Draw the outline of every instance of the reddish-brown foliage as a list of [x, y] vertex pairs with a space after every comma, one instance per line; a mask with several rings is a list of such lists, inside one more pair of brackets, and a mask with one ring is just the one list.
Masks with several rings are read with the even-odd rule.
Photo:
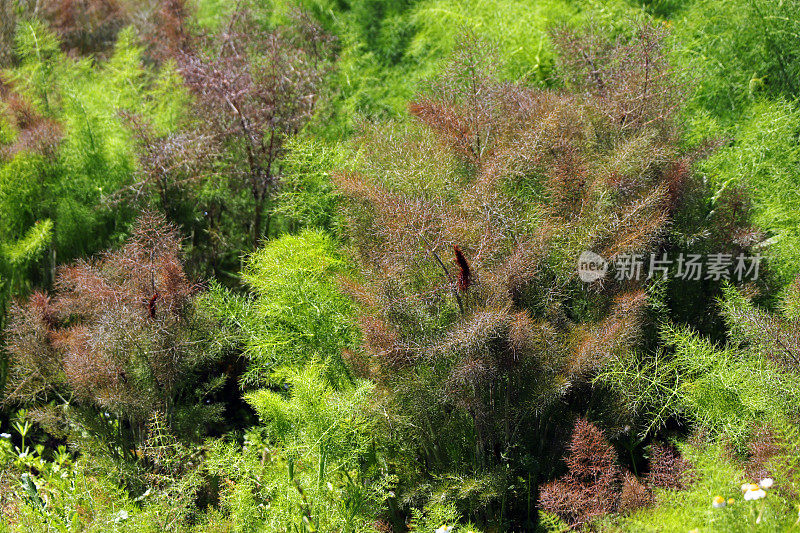
[[60, 369], [60, 359], [56, 346], [58, 338], [54, 331], [58, 315], [49, 297], [42, 292], [35, 292], [30, 296], [26, 305], [13, 304], [10, 315], [11, 317], [6, 332], [7, 337], [10, 341], [7, 349], [13, 363], [10, 369], [10, 378], [6, 388], [6, 398], [42, 398], [52, 382], [58, 380]]
[[19, 152], [29, 152], [41, 155], [49, 159], [55, 158], [57, 150], [63, 136], [61, 127], [59, 123], [42, 115], [29, 100], [14, 92], [12, 88], [8, 88], [2, 96], [10, 123], [17, 131], [16, 138], [12, 144], [0, 150], [0, 156], [11, 157]]
[[[349, 292], [362, 303], [364, 352], [375, 356], [374, 376], [402, 417], [426, 467], [450, 471], [468, 460], [473, 468], [501, 468], [506, 458], [528, 454], [540, 460], [542, 472], [569, 411], [571, 400], [608, 360], [636, 347], [647, 319], [646, 279], [581, 283], [576, 268], [580, 253], [589, 249], [612, 261], [620, 255], [656, 251], [684, 197], [690, 162], [682, 152], [674, 120], [674, 85], [663, 48], [661, 31], [646, 26], [628, 42], [600, 44], [599, 37], [560, 33], [556, 40], [565, 56], [588, 57], [590, 63], [565, 59], [564, 69], [576, 92], [539, 90], [495, 78], [496, 62], [488, 47], [468, 35], [461, 41], [452, 61], [423, 89], [408, 109], [415, 120], [410, 124], [368, 125], [357, 140], [360, 157], [332, 177], [348, 208], [348, 238], [366, 281], [350, 284]], [[600, 432], [580, 425], [569, 477], [554, 483], [542, 498], [576, 525], [613, 508], [622, 482], [611, 451]], [[642, 495], [631, 481], [629, 491], [631, 503]], [[579, 455], [586, 449], [601, 450], [593, 459]], [[442, 440], [458, 451], [441, 452]]]
[[150, 55], [158, 59], [163, 60], [172, 57], [189, 46], [191, 41], [189, 32], [186, 26], [187, 8], [185, 0], [158, 0], [157, 4], [153, 10], [147, 24], [139, 30], [143, 33], [144, 40], [151, 46]]
[[591, 375], [614, 355], [634, 344], [639, 340], [644, 311], [647, 303], [646, 295], [640, 290], [634, 292], [621, 294], [615, 297], [609, 315], [596, 324], [585, 328], [579, 328], [575, 349], [575, 354], [571, 361], [571, 371], [577, 375]]
[[376, 355], [388, 368], [398, 368], [412, 363], [415, 359], [415, 355], [408, 349], [400, 345], [397, 332], [389, 324], [377, 317], [371, 316], [365, 314], [360, 316], [359, 321], [360, 326], [365, 338], [365, 343], [369, 348], [369, 353]]
[[117, 33], [126, 23], [128, 19], [125, 10], [117, 0], [49, 0], [42, 3], [41, 10], [35, 14], [47, 20], [52, 28], [58, 35], [65, 49], [83, 55], [102, 52], [110, 48], [115, 41]]
[[622, 471], [616, 463], [616, 456], [612, 447], [598, 428], [584, 419], [576, 421], [566, 460], [569, 472], [558, 480], [548, 483], [542, 487], [540, 494], [540, 504], [542, 509], [558, 515], [572, 527], [579, 527], [592, 520], [616, 509], [620, 493]]
[[124, 199], [132, 203], [142, 203], [153, 197], [159, 200], [161, 209], [167, 213], [172, 213], [176, 197], [181, 200], [195, 197], [196, 192], [193, 186], [206, 176], [212, 173], [211, 165], [216, 147], [212, 138], [198, 131], [180, 131], [165, 135], [157, 135], [151, 126], [138, 115], [124, 111], [119, 114], [131, 130], [138, 149], [138, 168], [133, 183], [117, 192], [111, 200]]
[[191, 38], [186, 22], [188, 11], [185, 0], [24, 0], [0, 3], [0, 65], [7, 65], [12, 55], [13, 35], [16, 24], [24, 20], [36, 18], [46, 22], [59, 38], [62, 47], [68, 54], [87, 55], [101, 58], [110, 54], [116, 42], [119, 31], [130, 25], [134, 26], [146, 47], [150, 59], [161, 61], [173, 56], [175, 51], [187, 45]]
[[568, 447], [568, 454], [565, 460], [571, 476], [582, 482], [593, 484], [601, 483], [610, 486], [617, 482], [620, 473], [616, 461], [616, 455], [612, 447], [605, 438], [601, 430], [591, 423], [584, 419], [579, 419], [575, 425], [572, 439]]
[[[797, 371], [800, 367], [800, 330], [796, 317], [786, 318], [778, 314], [770, 313], [749, 304], [725, 306], [724, 313], [733, 334], [738, 341], [749, 343], [752, 347], [770, 358], [778, 365], [790, 371]], [[797, 284], [793, 284], [789, 289], [787, 302], [797, 298]]]
[[684, 489], [691, 482], [693, 475], [693, 471], [690, 465], [680, 454], [677, 450], [670, 446], [656, 443], [650, 446], [650, 458], [649, 471], [645, 476], [646, 481], [652, 488]]
[[646, 485], [639, 481], [635, 476], [628, 472], [625, 472], [621, 491], [617, 508], [617, 512], [622, 513], [628, 513], [641, 508], [649, 506], [653, 503], [653, 495]]
[[10, 368], [7, 400], [37, 404], [54, 397], [73, 397], [78, 403], [124, 415], [140, 432], [151, 410], [160, 409], [171, 417], [175, 397], [194, 365], [205, 356], [197, 351], [200, 340], [194, 338], [194, 330], [200, 325], [194, 316], [192, 303], [195, 289], [184, 274], [180, 259], [180, 245], [176, 232], [159, 215], [144, 215], [138, 221], [131, 238], [120, 250], [108, 253], [94, 261], [80, 261], [59, 270], [52, 299], [38, 292], [24, 304], [14, 306], [7, 334]]
[[394, 529], [390, 523], [383, 520], [379, 520], [373, 523], [373, 528], [380, 533], [393, 533]]
[[409, 112], [436, 133], [437, 140], [480, 172], [498, 163], [506, 153], [506, 142], [518, 134], [518, 120], [528, 114], [533, 109], [526, 109], [526, 94], [513, 84], [498, 83], [496, 79], [498, 59], [493, 48], [469, 32], [463, 36], [450, 61], [438, 76], [428, 81], [418, 96], [409, 106]]
[[298, 131], [312, 115], [325, 69], [322, 61], [324, 33], [308, 21], [301, 27], [306, 34], [318, 36], [306, 42], [296, 39], [285, 27], [266, 34], [258, 29], [244, 10], [233, 13], [228, 29], [204, 45], [185, 46], [175, 52], [178, 67], [187, 85], [197, 98], [198, 108], [207, 126], [205, 134], [234, 152], [235, 156], [226, 158], [226, 163], [232, 166], [230, 174], [242, 177], [241, 185], [252, 193], [254, 205], [251, 227], [254, 247], [269, 228], [269, 214], [264, 212], [267, 201], [281, 174], [280, 163], [286, 139]]
[[664, 135], [673, 135], [675, 125], [672, 120], [684, 97], [686, 88], [672, 74], [664, 45], [665, 30], [662, 26], [643, 23], [639, 26], [635, 39], [610, 43], [601, 39], [602, 32], [597, 29], [583, 33], [577, 33], [564, 29], [553, 31], [552, 35], [560, 51], [559, 57], [562, 74], [575, 89], [590, 94], [596, 107], [618, 131], [625, 131], [651, 124]]
[[768, 477], [774, 477], [773, 472], [775, 465], [770, 464], [775, 460], [781, 456], [784, 451], [780, 441], [776, 436], [774, 431], [766, 425], [757, 429], [748, 444], [748, 448], [749, 456], [745, 464], [745, 472], [748, 479], [752, 482], [756, 483], [762, 479]]

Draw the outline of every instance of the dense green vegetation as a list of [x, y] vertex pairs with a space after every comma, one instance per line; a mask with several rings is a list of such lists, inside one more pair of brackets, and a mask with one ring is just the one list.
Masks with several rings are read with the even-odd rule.
[[[793, 0], [540, 0], [238, 0], [8, 0], [0, 9], [0, 531], [498, 532], [503, 531], [800, 531], [800, 128], [800, 2]], [[691, 257], [727, 263], [726, 273], [691, 275]], [[587, 250], [608, 261], [606, 277], [583, 270]], [[656, 259], [672, 259], [662, 276], [652, 271]], [[627, 269], [638, 256], [642, 275]]]

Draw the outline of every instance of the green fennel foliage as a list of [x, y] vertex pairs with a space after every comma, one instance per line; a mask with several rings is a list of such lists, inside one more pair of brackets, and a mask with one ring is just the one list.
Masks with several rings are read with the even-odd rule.
[[242, 278], [252, 291], [253, 300], [236, 296], [219, 288], [214, 289], [210, 305], [238, 331], [237, 336], [248, 362], [248, 368], [242, 378], [242, 385], [247, 388], [279, 383], [288, 372], [311, 363], [321, 363], [326, 378], [332, 385], [350, 382], [350, 374], [341, 357], [341, 350], [355, 347], [357, 335], [353, 322], [353, 304], [341, 292], [335, 280], [335, 276], [346, 271], [346, 263], [336, 251], [332, 239], [319, 230], [306, 230], [297, 235], [287, 235], [269, 242], [250, 256], [243, 269]]
[[793, 97], [799, 95], [800, 51], [796, 45], [796, 36], [800, 27], [797, 15], [800, 5], [797, 0], [744, 0], [733, 2], [723, 2], [712, 0], [697, 0], [686, 4], [672, 19], [677, 58], [696, 81], [696, 93], [688, 107], [694, 111], [698, 108], [710, 110], [716, 115], [730, 121], [735, 121], [754, 95], [764, 92], [771, 97], [782, 95]]
[[782, 319], [757, 309], [736, 290], [728, 288], [720, 304], [730, 332], [728, 342], [722, 345], [716, 344], [689, 327], [666, 322], [661, 327], [661, 341], [665, 350], [650, 354], [631, 354], [617, 359], [596, 379], [620, 393], [632, 417], [640, 423], [641, 438], [657, 430], [672, 417], [686, 417], [696, 425], [739, 446], [743, 446], [758, 424], [779, 422], [796, 416], [800, 411], [800, 391], [795, 370], [777, 363], [774, 353], [783, 339], [776, 322]]
[[120, 242], [132, 217], [129, 210], [111, 201], [113, 193], [129, 183], [136, 166], [131, 136], [119, 117], [120, 111], [127, 110], [143, 115], [159, 132], [177, 128], [185, 100], [181, 85], [168, 66], [158, 73], [144, 66], [133, 30], [122, 31], [112, 55], [107, 61], [97, 64], [90, 60], [69, 58], [60, 51], [58, 41], [44, 25], [35, 21], [22, 23], [16, 33], [20, 65], [4, 75], [13, 91], [0, 105], [4, 119], [0, 119], [4, 157], [0, 158], [0, 241], [20, 239], [38, 220], [51, 219], [53, 226], [53, 245], [49, 268], [55, 270], [55, 261], [65, 261], [101, 250], [111, 242]]
[[341, 168], [345, 163], [345, 152], [339, 145], [331, 145], [312, 138], [299, 138], [291, 141], [287, 147], [288, 152], [283, 162], [286, 176], [282, 181], [282, 185], [277, 197], [275, 214], [285, 216], [291, 229], [310, 228], [331, 231], [338, 231], [342, 224], [337, 193], [334, 188], [329, 175], [336, 168]]
[[736, 185], [746, 187], [752, 199], [752, 222], [769, 237], [764, 253], [768, 256], [770, 269], [780, 283], [784, 285], [792, 280], [800, 270], [800, 199], [796, 192], [800, 184], [800, 142], [798, 142], [800, 115], [797, 105], [783, 100], [760, 100], [747, 107], [735, 132], [735, 138], [731, 145], [720, 150], [700, 166], [719, 192]]
[[43, 221], [35, 223], [22, 238], [12, 242], [5, 242], [0, 239], [0, 326], [4, 325], [7, 304], [12, 296], [28, 290], [28, 270], [33, 263], [40, 258], [52, 239], [53, 224], [48, 218]]

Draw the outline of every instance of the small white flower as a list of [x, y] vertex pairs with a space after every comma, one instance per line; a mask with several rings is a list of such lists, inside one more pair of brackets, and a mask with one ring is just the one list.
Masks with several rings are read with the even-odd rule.
[[712, 507], [715, 508], [724, 508], [726, 505], [726, 500], [721, 496], [717, 496], [713, 499], [712, 503]]
[[741, 490], [744, 494], [748, 491], [755, 490], [759, 488], [758, 485], [757, 485], [750, 483], [746, 483], [741, 486]]
[[435, 533], [448, 533], [452, 532], [453, 526], [442, 525], [442, 526], [437, 529], [436, 529]]
[[744, 495], [744, 499], [748, 501], [753, 501], [758, 500], [766, 496], [766, 492], [759, 488], [754, 490], [750, 490], [746, 491]]
[[773, 486], [774, 482], [775, 481], [771, 478], [764, 478], [758, 484], [761, 489], [767, 489]]
[[130, 517], [127, 511], [123, 509], [117, 512], [113, 522], [118, 523], [126, 520]]
[[0, 433], [0, 438], [5, 439], [9, 439], [11, 438], [11, 434], [7, 433]]

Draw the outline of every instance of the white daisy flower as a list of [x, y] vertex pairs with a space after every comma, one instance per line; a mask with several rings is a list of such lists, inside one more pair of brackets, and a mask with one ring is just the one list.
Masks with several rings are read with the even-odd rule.
[[747, 490], [744, 495], [744, 499], [748, 501], [754, 501], [766, 497], [766, 493], [763, 489], [757, 488], [753, 490]]
[[715, 508], [724, 508], [726, 505], [726, 500], [721, 496], [717, 496], [713, 499], [712, 503], [712, 507]]
[[758, 484], [761, 489], [767, 489], [773, 486], [774, 482], [775, 481], [771, 478], [764, 478]]
[[759, 488], [758, 485], [750, 483], [746, 483], [741, 486], [741, 491], [744, 493], [751, 490], [755, 490]]
[[436, 529], [435, 533], [448, 533], [452, 532], [453, 526], [442, 525], [442, 526], [437, 529]]

